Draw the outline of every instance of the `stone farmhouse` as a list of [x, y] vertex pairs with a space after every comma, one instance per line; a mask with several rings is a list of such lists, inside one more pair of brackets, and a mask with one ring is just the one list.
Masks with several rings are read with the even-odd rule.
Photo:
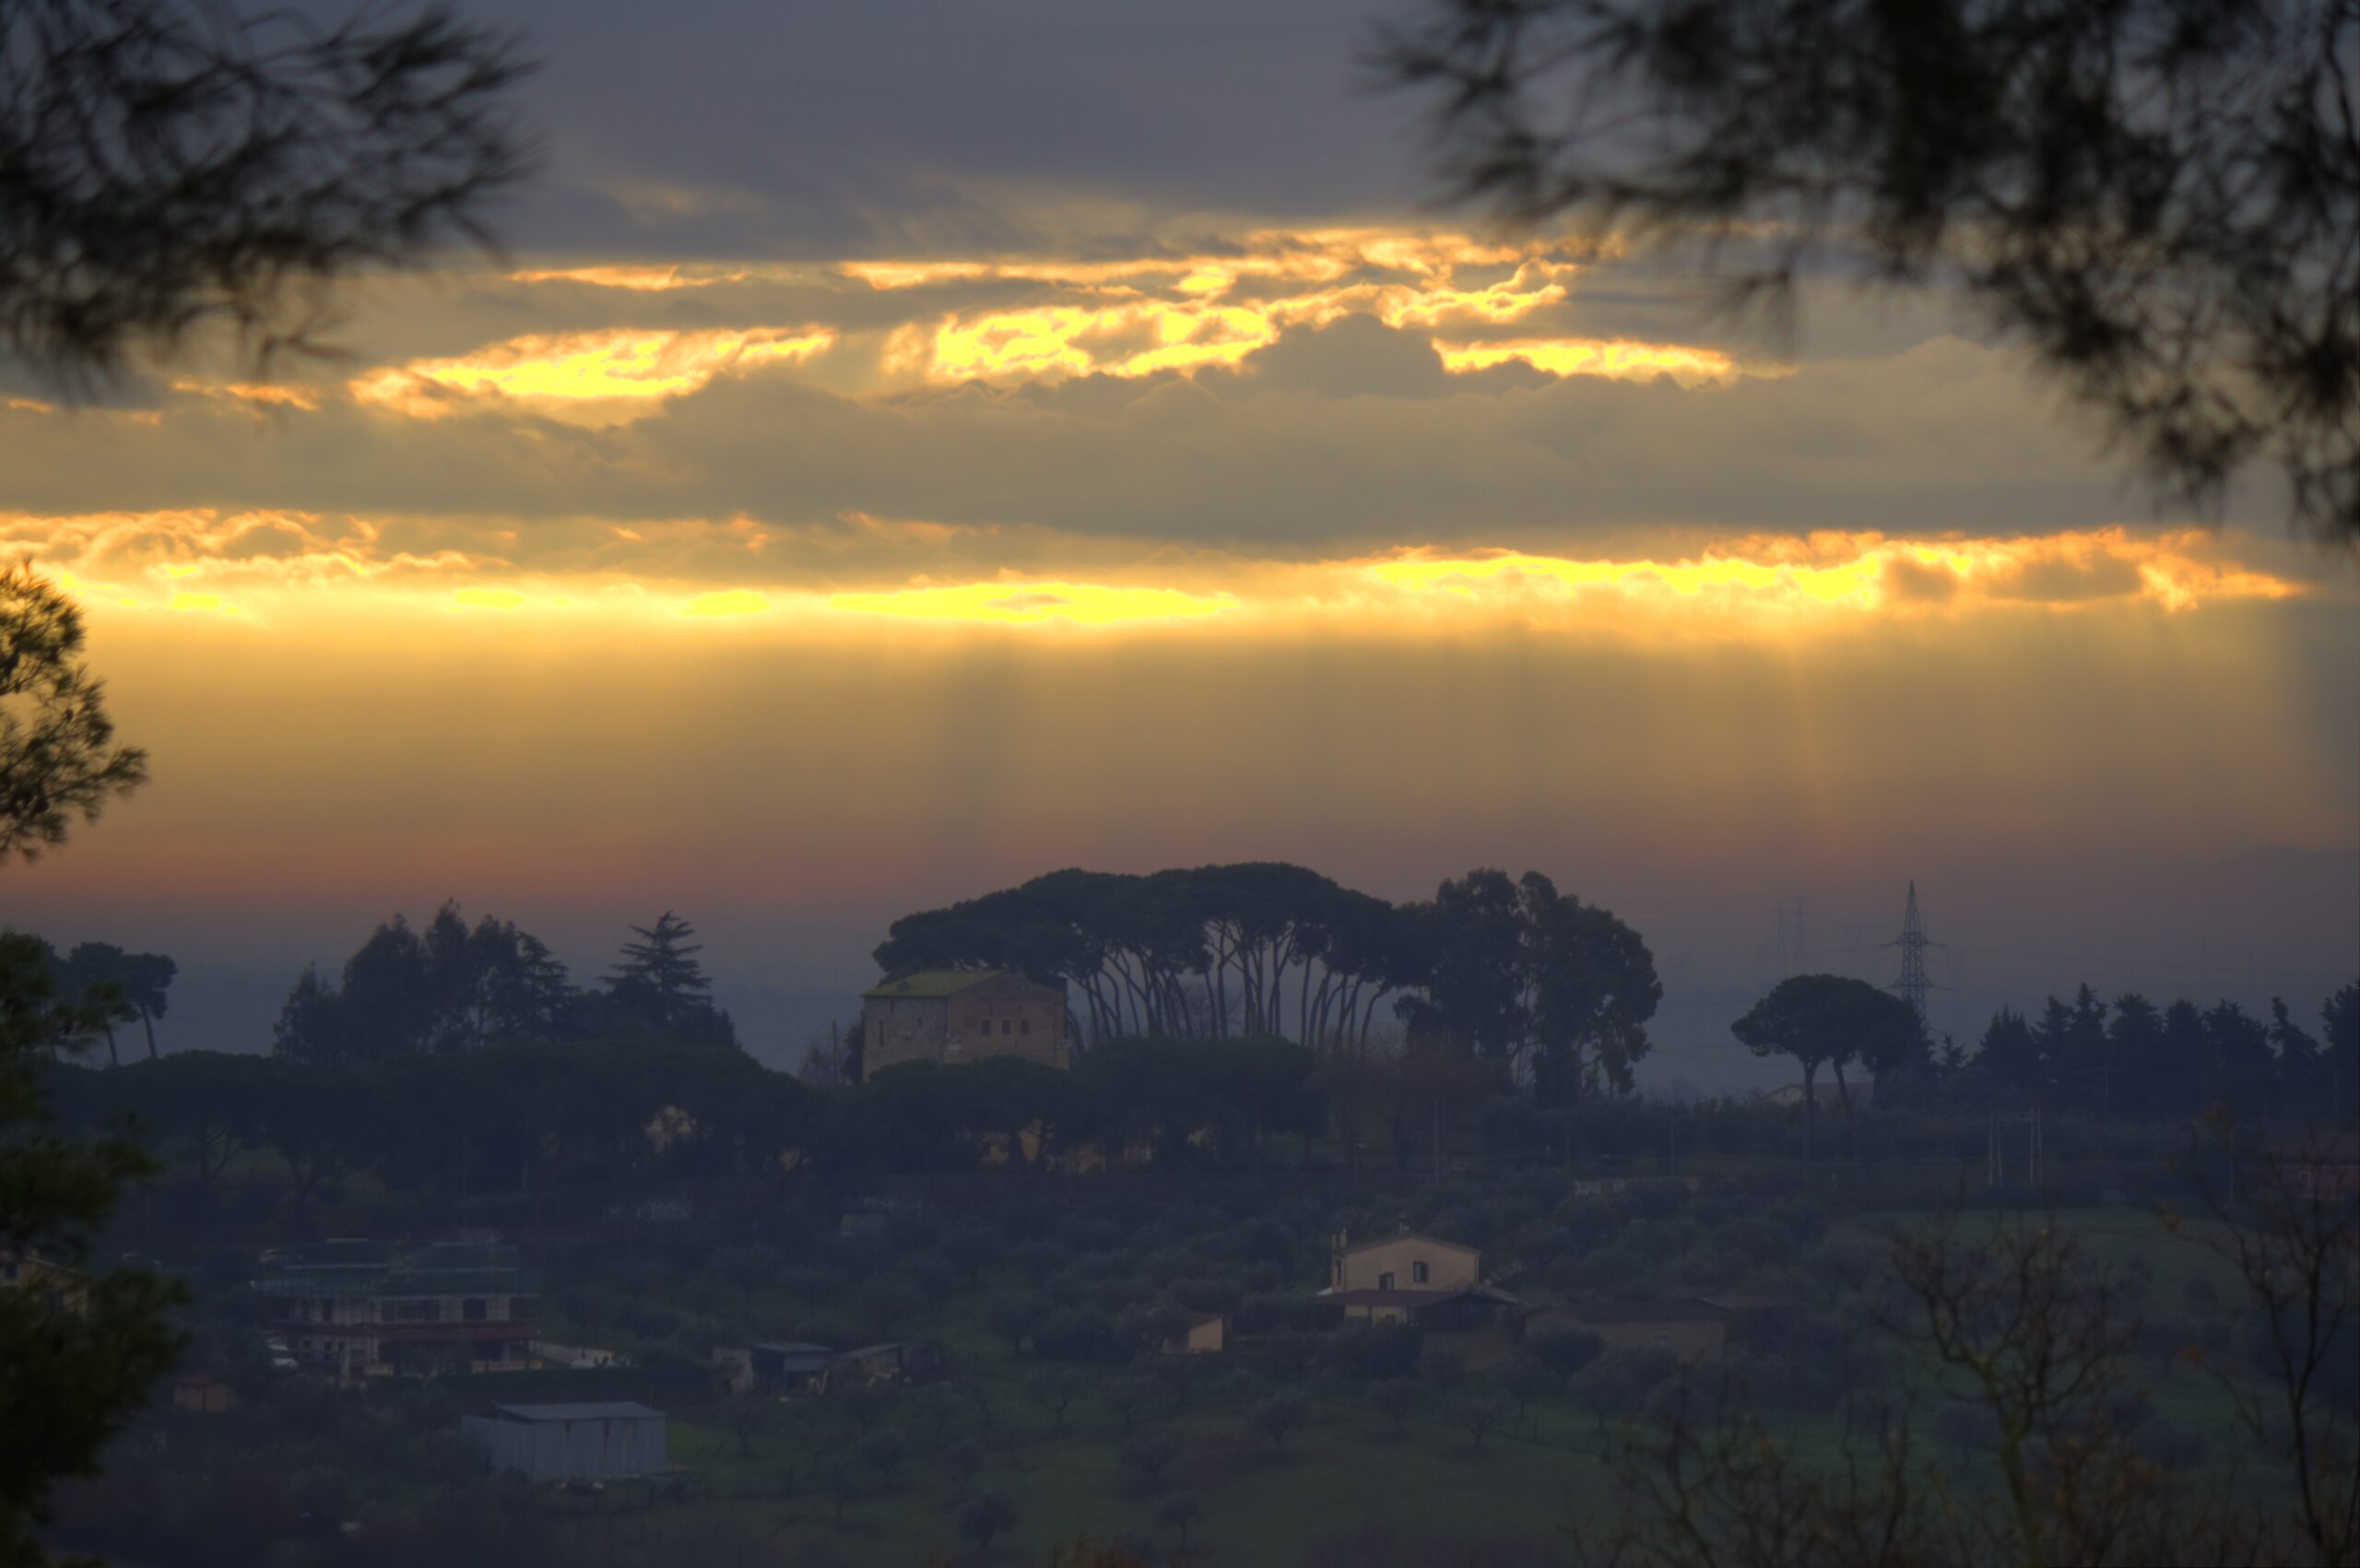
[[1484, 1282], [1479, 1249], [1410, 1231], [1405, 1225], [1398, 1233], [1354, 1244], [1343, 1232], [1333, 1237], [1329, 1284], [1314, 1300], [1334, 1311], [1339, 1322], [1401, 1323], [1430, 1330], [1471, 1330], [1499, 1326], [1513, 1316], [1516, 1298]]
[[995, 1056], [1016, 1056], [1061, 1069], [1069, 1067], [1071, 1052], [1064, 992], [1007, 971], [924, 971], [880, 984], [863, 994], [862, 1049], [864, 1077], [890, 1066], [919, 1061], [956, 1064]]

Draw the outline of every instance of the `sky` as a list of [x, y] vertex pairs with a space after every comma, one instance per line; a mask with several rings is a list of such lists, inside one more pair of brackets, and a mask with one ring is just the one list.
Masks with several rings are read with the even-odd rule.
[[1916, 881], [1935, 937], [1936, 1023], [1970, 1036], [1995, 1007], [2074, 984], [2317, 1007], [2360, 949], [2360, 572], [2289, 536], [2266, 484], [2239, 490], [2217, 525], [2159, 512], [2018, 357], [1940, 296], [1894, 300], [1814, 277], [1791, 336], [1726, 320], [1672, 260], [1559, 231], [1507, 231], [1439, 201], [1412, 105], [1371, 90], [1362, 60], [1379, 6], [1028, 4], [778, 6], [471, 4], [545, 60], [520, 104], [546, 149], [541, 176], [494, 217], [504, 250], [350, 292], [331, 358], [253, 370], [203, 349], [78, 407], [0, 367], [0, 554], [30, 557], [79, 596], [124, 737], [151, 751], [154, 784], [7, 887], [13, 922], [174, 954], [184, 973], [169, 1041], [252, 1050], [304, 963], [337, 964], [381, 918], [454, 901], [542, 933], [585, 974], [666, 907], [690, 917], [750, 1048], [781, 1062], [876, 976], [867, 956], [894, 916], [1051, 871], [1284, 858], [1398, 900], [1477, 865], [1539, 869], [1641, 927], [1669, 988], [1645, 1084], [1751, 1082], [1726, 1023], [1781, 972], [1808, 966], [1888, 979], [1906, 889]]

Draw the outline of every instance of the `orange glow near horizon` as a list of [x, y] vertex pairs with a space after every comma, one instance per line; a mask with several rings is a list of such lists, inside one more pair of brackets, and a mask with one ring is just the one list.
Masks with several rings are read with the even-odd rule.
[[876, 592], [839, 593], [827, 595], [827, 608], [859, 615], [979, 625], [1035, 626], [1055, 623], [1096, 627], [1211, 617], [1237, 609], [1241, 602], [1227, 593], [1196, 594], [1174, 588], [1081, 584], [1060, 582], [1003, 582], [918, 586]]
[[62, 519], [0, 514], [0, 549], [47, 537], [42, 567], [96, 607], [244, 614], [251, 625], [399, 613], [412, 604], [513, 613], [561, 609], [568, 624], [649, 614], [850, 635], [880, 622], [1024, 629], [1207, 628], [1227, 634], [1326, 632], [1389, 636], [1505, 628], [1583, 635], [1771, 637], [1883, 623], [2020, 612], [2063, 614], [2108, 604], [2184, 614], [2217, 601], [2287, 598], [2307, 591], [2302, 584], [2226, 558], [2221, 536], [2197, 530], [2146, 535], [2114, 527], [2001, 538], [1897, 539], [1871, 533], [1733, 537], [1669, 560], [1587, 557], [1524, 551], [1415, 548], [1323, 560], [1280, 561], [1210, 554], [1168, 558], [1128, 571], [1031, 574], [1007, 571], [895, 580], [683, 584], [619, 567], [559, 576], [532, 573], [464, 549], [381, 552], [374, 525], [313, 514], [179, 513]]

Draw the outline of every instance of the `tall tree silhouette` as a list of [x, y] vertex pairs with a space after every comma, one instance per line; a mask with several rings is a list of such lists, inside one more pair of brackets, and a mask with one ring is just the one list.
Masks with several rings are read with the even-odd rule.
[[692, 925], [667, 909], [652, 927], [630, 927], [639, 940], [623, 944], [620, 961], [607, 977], [609, 989], [619, 1002], [661, 1024], [673, 1024], [704, 1003], [711, 984], [696, 956], [702, 945], [688, 940], [696, 934]]
[[1829, 1066], [1836, 1076], [1849, 1144], [1853, 1139], [1853, 1106], [1844, 1068], [1849, 1061], [1874, 1063], [1902, 1059], [1922, 1037], [1922, 1026], [1908, 1005], [1891, 993], [1854, 978], [1814, 973], [1785, 979], [1730, 1027], [1735, 1036], [1758, 1056], [1783, 1055], [1796, 1059], [1803, 1074], [1808, 1151], [1815, 1152], [1816, 1073], [1822, 1066]]
[[[107, 1023], [109, 1004], [60, 994], [61, 966], [46, 944], [29, 935], [0, 931], [0, 1256], [77, 1275], [74, 1307], [33, 1283], [0, 1288], [0, 1562], [37, 1563], [43, 1560], [33, 1535], [47, 1517], [51, 1488], [58, 1478], [92, 1471], [106, 1441], [148, 1402], [148, 1385], [176, 1360], [181, 1342], [166, 1314], [183, 1292], [138, 1268], [89, 1269], [94, 1247], [125, 1190], [158, 1170], [151, 1156], [119, 1131], [83, 1141], [60, 1135], [49, 1108], [41, 1056], [80, 1048]], [[98, 686], [73, 659], [82, 644], [79, 621], [69, 601], [27, 570], [0, 572], [0, 865], [62, 843], [74, 816], [90, 819], [145, 777], [139, 752], [115, 747]]]
[[[138, 1018], [144, 1026], [149, 1060], [158, 1057], [153, 1021], [168, 1012], [169, 989], [178, 972], [175, 961], [163, 954], [133, 954], [111, 943], [79, 943], [65, 960], [69, 992], [89, 998], [92, 986], [108, 987], [105, 1002], [121, 1007], [121, 1019]], [[119, 1062], [112, 1024], [119, 1019], [111, 1005], [105, 1014], [104, 1032], [112, 1066]]]
[[2360, 544], [2360, 134], [2353, 71], [2360, 52], [2360, 8], [2347, 0], [2226, 3], [2223, 0], [1422, 0], [1413, 19], [1377, 37], [1378, 69], [1431, 107], [1444, 180], [1526, 223], [1567, 214], [1593, 229], [1672, 242], [1724, 285], [1730, 303], [1788, 313], [1797, 278], [1817, 269], [1897, 287], [1955, 289], [1978, 323], [2029, 350], [2035, 364], [2104, 423], [2169, 499], [2212, 503], [2240, 466], [2263, 463], [2284, 477], [2295, 521]]

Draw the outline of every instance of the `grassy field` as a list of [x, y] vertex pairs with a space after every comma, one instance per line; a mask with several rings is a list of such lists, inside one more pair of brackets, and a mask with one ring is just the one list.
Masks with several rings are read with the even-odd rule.
[[[1099, 1539], [1155, 1532], [1158, 1501], [1178, 1489], [1200, 1498], [1203, 1511], [1191, 1530], [1186, 1561], [1286, 1568], [1304, 1562], [1324, 1541], [1339, 1547], [1355, 1538], [1550, 1539], [1575, 1511], [1608, 1506], [1605, 1474], [1587, 1422], [1540, 1421], [1547, 1442], [1511, 1430], [1492, 1431], [1478, 1453], [1464, 1430], [1413, 1418], [1398, 1439], [1385, 1420], [1351, 1405], [1315, 1400], [1311, 1424], [1289, 1437], [1284, 1453], [1245, 1430], [1236, 1406], [1191, 1410], [1139, 1426], [1174, 1440], [1181, 1453], [1156, 1486], [1142, 1481], [1123, 1466], [1119, 1427], [1096, 1423], [1063, 1436], [991, 1451], [974, 1489], [1003, 1491], [1014, 1501], [1019, 1525], [991, 1550], [993, 1561], [1044, 1562], [1052, 1548], [1083, 1532]], [[965, 1558], [955, 1526], [956, 1487], [940, 1468], [915, 1453], [887, 1490], [850, 1503], [839, 1527], [831, 1497], [802, 1486], [793, 1497], [728, 1495], [775, 1491], [811, 1473], [810, 1452], [787, 1437], [757, 1437], [753, 1459], [742, 1459], [735, 1435], [691, 1422], [674, 1423], [673, 1454], [702, 1473], [718, 1494], [686, 1506], [579, 1522], [584, 1531], [618, 1531], [663, 1550], [667, 1560], [832, 1562], [913, 1564]], [[1177, 1555], [1178, 1536], [1164, 1530], [1162, 1547]]]
[[[714, 1562], [911, 1563], [968, 1561], [954, 1523], [961, 1490], [939, 1456], [959, 1434], [978, 1434], [985, 1464], [968, 1490], [1002, 1491], [1013, 1501], [1019, 1524], [988, 1554], [991, 1561], [1034, 1563], [1077, 1534], [1156, 1536], [1159, 1502], [1175, 1490], [1200, 1500], [1186, 1561], [1252, 1565], [1415, 1560], [1419, 1541], [1516, 1540], [1546, 1544], [1574, 1517], [1614, 1505], [1603, 1456], [1611, 1440], [1589, 1412], [1553, 1396], [1489, 1432], [1479, 1452], [1468, 1432], [1425, 1409], [1401, 1433], [1340, 1388], [1311, 1400], [1312, 1420], [1280, 1449], [1247, 1428], [1245, 1413], [1260, 1392], [1205, 1393], [1138, 1426], [1174, 1442], [1179, 1456], [1153, 1484], [1133, 1474], [1121, 1456], [1128, 1438], [1117, 1416], [1085, 1391], [1066, 1413], [1063, 1432], [1022, 1394], [1026, 1376], [1044, 1362], [1015, 1355], [975, 1320], [988, 1279], [908, 1325], [907, 1334], [942, 1339], [970, 1380], [986, 1391], [991, 1419], [980, 1425], [971, 1406], [929, 1424], [920, 1397], [903, 1397], [880, 1421], [908, 1437], [908, 1456], [889, 1479], [843, 1508], [815, 1480], [823, 1458], [857, 1442], [837, 1411], [810, 1404], [773, 1406], [762, 1429], [742, 1439], [705, 1410], [677, 1411], [671, 1426], [672, 1456], [695, 1472], [705, 1495], [691, 1503], [584, 1515], [570, 1527], [640, 1543], [667, 1558]], [[2190, 1281], [2204, 1280], [2225, 1300], [2235, 1297], [2233, 1272], [2186, 1232], [2175, 1237], [2150, 1211], [2117, 1205], [2056, 1213], [2099, 1262], [2145, 1274], [2150, 1315], [2185, 1317]], [[2141, 1360], [2132, 1370], [2163, 1420], [2205, 1433], [2216, 1467], [2241, 1445], [2225, 1397], [2209, 1375]], [[1801, 1452], [1834, 1456], [1842, 1425], [1836, 1418], [1778, 1417], [1775, 1428]], [[1918, 1215], [1839, 1220], [1843, 1239], [1864, 1245]], [[1478, 1376], [1505, 1354], [1505, 1345], [1454, 1345]], [[2040, 1222], [2038, 1216], [1969, 1215], [1963, 1227]], [[1162, 1531], [1162, 1549], [1177, 1553], [1178, 1536]]]

